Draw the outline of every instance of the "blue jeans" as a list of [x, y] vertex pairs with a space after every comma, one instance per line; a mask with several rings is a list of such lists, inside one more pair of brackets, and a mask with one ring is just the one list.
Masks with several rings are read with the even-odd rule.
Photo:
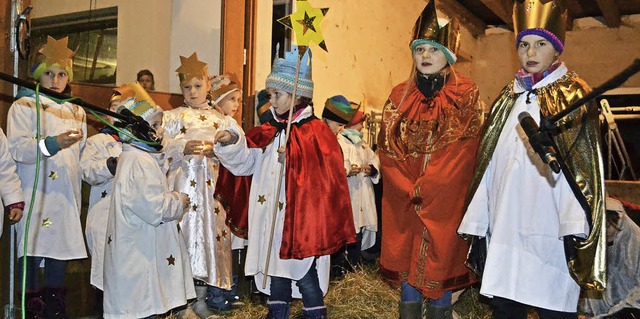
[[[305, 308], [324, 306], [323, 295], [322, 291], [320, 288], [315, 259], [309, 270], [301, 279], [296, 282], [296, 285], [299, 289], [303, 300], [303, 304]], [[278, 277], [271, 276], [270, 295], [270, 301], [283, 301], [287, 303], [290, 303], [292, 299], [292, 288], [291, 286], [292, 280], [288, 278]]]
[[[67, 261], [54, 259], [51, 258], [27, 256], [26, 283], [26, 290], [37, 290], [42, 288], [39, 281], [39, 266], [43, 259], [45, 260], [44, 275], [44, 287], [63, 287], [64, 283]], [[17, 280], [18, 290], [21, 290], [22, 285], [23, 265], [24, 256], [18, 259]]]
[[[415, 288], [406, 282], [401, 282], [401, 302], [422, 302], [423, 297], [421, 293]], [[430, 299], [428, 304], [438, 307], [446, 307], [451, 306], [452, 302], [452, 291], [445, 291], [444, 296], [436, 300]]]

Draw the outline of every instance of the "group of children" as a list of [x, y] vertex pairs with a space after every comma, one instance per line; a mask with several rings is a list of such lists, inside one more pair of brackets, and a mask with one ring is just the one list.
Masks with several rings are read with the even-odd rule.
[[[126, 84], [114, 90], [109, 109], [122, 116], [106, 120], [107, 127], [87, 140], [85, 110], [69, 102], [24, 89], [8, 113], [7, 141], [0, 133], [2, 198], [11, 222], [18, 222], [19, 263], [25, 267], [28, 318], [65, 318], [64, 274], [67, 260], [86, 258], [80, 223], [81, 179], [92, 185], [86, 235], [92, 260], [91, 285], [104, 292], [104, 318], [146, 318], [176, 310], [180, 316], [216, 317], [216, 313], [239, 305], [231, 263], [232, 250], [246, 246], [245, 275], [254, 277], [257, 289], [269, 295], [269, 318], [289, 318], [291, 298], [303, 298], [303, 318], [328, 318], [323, 296], [327, 293], [331, 263], [343, 268], [360, 263], [359, 252], [373, 245], [378, 225], [372, 184], [384, 178], [381, 275], [400, 286], [399, 318], [452, 318], [452, 292], [482, 280], [481, 293], [492, 298], [495, 318], [526, 318], [527, 307], [534, 307], [542, 318], [576, 318], [580, 286], [603, 288], [608, 282], [604, 277], [605, 225], [618, 241], [638, 233], [614, 202], [605, 204], [596, 108], [585, 106], [557, 125], [551, 141], [565, 162], [556, 175], [529, 146], [529, 139], [520, 129], [518, 113], [526, 111], [536, 120], [559, 113], [590, 88], [558, 59], [564, 48], [564, 13], [555, 1], [516, 1], [514, 8], [517, 53], [522, 67], [497, 99], [485, 124], [476, 83], [454, 71], [459, 32], [455, 19], [440, 27], [433, 0], [417, 19], [410, 47], [415, 65], [409, 79], [394, 88], [384, 108], [377, 155], [362, 139], [363, 112], [341, 95], [328, 98], [319, 120], [314, 114], [310, 50], [301, 55], [296, 47], [274, 62], [257, 112], [262, 124], [245, 133], [232, 117], [240, 106], [241, 87], [233, 75], [209, 76], [207, 65], [194, 54], [183, 58], [177, 71], [185, 104], [164, 113], [139, 83]], [[66, 94], [73, 76], [71, 54], [65, 39], [48, 39], [31, 74], [42, 87]], [[604, 305], [586, 299], [584, 309], [594, 316], [624, 305]], [[617, 289], [604, 297], [609, 304], [629, 296]], [[606, 256], [627, 260], [639, 254], [623, 250]], [[614, 216], [605, 224], [605, 210], [616, 212]], [[223, 201], [219, 189], [233, 189]], [[38, 281], [41, 267], [45, 268], [43, 285]], [[32, 216], [20, 219], [24, 209]], [[624, 267], [638, 271], [632, 262]]]

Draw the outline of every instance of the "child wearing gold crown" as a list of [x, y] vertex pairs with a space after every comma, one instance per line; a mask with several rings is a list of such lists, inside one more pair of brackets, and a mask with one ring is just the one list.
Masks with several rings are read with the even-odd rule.
[[[163, 137], [162, 122], [163, 112], [138, 83], [120, 86], [121, 101], [117, 108], [118, 113], [134, 117], [145, 122], [140, 124], [151, 128], [148, 134], [142, 134], [139, 126], [126, 126], [117, 133], [123, 143], [114, 178], [109, 213], [106, 230], [106, 245], [104, 249], [104, 318], [146, 318], [165, 313], [172, 309], [186, 304], [187, 300], [195, 297], [191, 269], [183, 237], [179, 232], [178, 221], [191, 206], [188, 194], [170, 190], [166, 178], [167, 168], [166, 155], [159, 151]], [[143, 137], [152, 137], [152, 141], [144, 141]]]
[[423, 297], [429, 299], [425, 311], [429, 318], [452, 318], [452, 291], [468, 286], [478, 279], [464, 266], [468, 244], [456, 235], [456, 231], [463, 214], [464, 195], [472, 175], [481, 124], [482, 110], [478, 102], [478, 86], [469, 79], [455, 72], [453, 65], [457, 59], [455, 54], [458, 48], [459, 26], [456, 19], [441, 27], [438, 23], [434, 1], [430, 1], [416, 22], [410, 47], [414, 64], [410, 79], [394, 88], [383, 110], [383, 118], [378, 142], [381, 172], [384, 183], [382, 199], [382, 246], [380, 264], [381, 272], [386, 279], [401, 285], [400, 318], [420, 318]]
[[[519, 0], [514, 3], [513, 13], [517, 52], [521, 66], [512, 82], [507, 85], [494, 103], [488, 121], [488, 129], [482, 138], [478, 154], [478, 162], [470, 190], [468, 209], [457, 232], [486, 238], [486, 260], [482, 274], [481, 293], [492, 298], [494, 318], [527, 318], [527, 307], [534, 307], [541, 318], [576, 318], [576, 309], [581, 286], [600, 289], [604, 287], [604, 239], [600, 230], [604, 222], [604, 198], [597, 109], [592, 105], [585, 105], [557, 123], [550, 134], [559, 158], [566, 160], [560, 173], [555, 174], [532, 149], [530, 141], [519, 122], [520, 113], [526, 111], [537, 122], [567, 108], [571, 103], [591, 90], [578, 75], [571, 71], [558, 58], [564, 49], [564, 37], [566, 26], [566, 11], [557, 1]], [[569, 182], [581, 185], [572, 191]], [[588, 219], [593, 221], [591, 230]]]
[[[7, 135], [11, 154], [16, 163], [25, 198], [34, 198], [31, 219], [23, 218], [17, 225], [19, 265], [26, 260], [27, 266], [26, 278], [27, 310], [28, 316], [54, 318], [66, 318], [64, 280], [67, 261], [87, 257], [80, 219], [81, 188], [80, 155], [86, 141], [86, 115], [83, 109], [71, 103], [57, 100], [42, 94], [36, 96], [32, 90], [22, 89], [8, 112]], [[67, 46], [68, 38], [56, 39], [48, 36], [47, 43], [38, 53], [37, 62], [32, 71], [32, 76], [42, 87], [61, 93], [70, 94], [69, 82], [73, 80], [72, 60], [73, 52]], [[43, 285], [39, 281], [40, 264], [44, 264], [45, 279]], [[26, 222], [30, 222], [26, 252], [24, 256]], [[40, 167], [37, 189], [33, 188], [37, 165]], [[37, 125], [40, 125], [42, 139], [35, 140]], [[40, 123], [35, 122], [38, 107], [40, 112]], [[25, 212], [31, 209], [29, 200]], [[38, 152], [42, 159], [37, 161]], [[37, 106], [36, 98], [41, 101]]]
[[[327, 126], [314, 116], [311, 101], [313, 90], [311, 75], [310, 51], [306, 52], [302, 58], [296, 92], [294, 97], [294, 81], [299, 50], [295, 46], [291, 52], [285, 52], [285, 59], [277, 58], [266, 81], [266, 87], [270, 95], [271, 109], [274, 119], [247, 132], [246, 139], [241, 130], [231, 128], [217, 133], [215, 152], [227, 169], [237, 176], [253, 175], [249, 197], [248, 242], [245, 274], [254, 275], [257, 288], [268, 295], [269, 318], [289, 318], [291, 297], [303, 298], [303, 318], [326, 318], [327, 314], [323, 299], [328, 287], [329, 256], [346, 244], [356, 241], [347, 183], [342, 164], [343, 160], [336, 137]], [[292, 112], [289, 140], [285, 140], [288, 112]], [[254, 143], [253, 147], [248, 147], [247, 141]], [[284, 177], [279, 174], [284, 168]], [[280, 184], [280, 192], [275, 191]], [[266, 275], [266, 285], [263, 284]]]
[[190, 195], [192, 203], [191, 209], [180, 220], [181, 233], [187, 244], [194, 279], [196, 283], [196, 300], [191, 306], [200, 317], [205, 318], [213, 315], [212, 310], [226, 311], [232, 308], [233, 298], [228, 293], [233, 287], [232, 266], [232, 238], [230, 228], [225, 224], [226, 211], [214, 197], [219, 167], [218, 161], [213, 155], [213, 139], [217, 131], [232, 126], [237, 128], [237, 123], [230, 117], [226, 117], [217, 104], [226, 98], [237, 97], [240, 91], [239, 83], [228, 78], [216, 78], [220, 84], [212, 93], [207, 64], [199, 60], [195, 52], [189, 57], [180, 57], [181, 65], [177, 70], [185, 105], [166, 112], [164, 116], [164, 127], [167, 138], [167, 156], [172, 160], [168, 176], [170, 188]]

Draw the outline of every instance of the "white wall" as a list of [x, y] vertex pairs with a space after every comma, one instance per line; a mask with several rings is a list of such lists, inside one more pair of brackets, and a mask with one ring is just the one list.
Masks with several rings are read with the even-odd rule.
[[135, 80], [136, 74], [140, 69], [149, 69], [155, 74], [156, 90], [161, 91], [179, 93], [178, 77], [175, 71], [179, 66], [179, 55], [187, 56], [196, 50], [201, 61], [208, 62], [210, 71], [213, 75], [219, 71], [220, 50], [221, 0], [181, 0], [177, 1], [167, 0], [48, 0], [31, 0], [33, 7], [32, 18], [62, 14], [116, 6], [118, 7], [118, 55], [117, 85]]

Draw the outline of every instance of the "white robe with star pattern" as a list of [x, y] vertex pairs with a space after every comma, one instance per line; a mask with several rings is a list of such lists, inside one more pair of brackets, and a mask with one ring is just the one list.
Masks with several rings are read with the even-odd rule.
[[190, 140], [206, 140], [213, 141], [215, 135], [219, 129], [225, 129], [231, 126], [237, 127], [237, 123], [231, 117], [227, 117], [205, 104], [202, 108], [195, 108], [184, 106], [165, 112], [163, 119], [166, 142], [166, 152], [171, 163], [168, 176], [170, 189], [188, 194], [191, 200], [191, 209], [186, 212], [180, 221], [181, 230], [186, 242], [194, 278], [203, 281], [207, 284], [225, 289], [231, 289], [232, 281], [232, 256], [231, 252], [232, 234], [225, 222], [226, 218], [226, 212], [220, 203], [214, 199], [214, 193], [218, 176], [219, 163], [217, 159], [205, 157], [201, 155], [183, 155], [184, 145]]
[[45, 257], [60, 260], [68, 260], [86, 258], [87, 256], [80, 218], [81, 202], [81, 188], [80, 155], [85, 144], [87, 128], [85, 111], [80, 107], [67, 102], [60, 105], [42, 94], [40, 100], [41, 104], [40, 113], [41, 141], [48, 136], [56, 136], [71, 129], [81, 129], [84, 135], [80, 141], [58, 152], [52, 156], [48, 156], [44, 144], [35, 139], [37, 123], [35, 97], [25, 96], [15, 101], [9, 110], [7, 117], [7, 135], [10, 152], [17, 165], [17, 172], [20, 177], [25, 200], [24, 216], [17, 225], [18, 243], [18, 256], [23, 256], [24, 236], [36, 172], [36, 157], [39, 152], [41, 156], [38, 182], [28, 234], [27, 256]]
[[196, 296], [188, 257], [183, 237], [179, 232], [177, 220], [182, 216], [183, 206], [180, 193], [169, 190], [166, 178], [166, 167], [163, 153], [148, 153], [129, 144], [123, 144], [123, 151], [120, 156], [113, 183], [113, 191], [107, 226], [104, 262], [104, 318], [142, 318], [157, 314], [162, 314], [185, 303]]
[[106, 237], [106, 229], [111, 199], [113, 175], [109, 170], [107, 166], [107, 159], [111, 157], [118, 158], [122, 151], [122, 143], [114, 139], [110, 134], [98, 133], [87, 139], [86, 145], [81, 157], [80, 165], [81, 167], [83, 180], [91, 186], [89, 201], [89, 206], [85, 229], [85, 233], [87, 244], [91, 258], [91, 267], [90, 282], [94, 287], [103, 290], [103, 269], [104, 249]]

